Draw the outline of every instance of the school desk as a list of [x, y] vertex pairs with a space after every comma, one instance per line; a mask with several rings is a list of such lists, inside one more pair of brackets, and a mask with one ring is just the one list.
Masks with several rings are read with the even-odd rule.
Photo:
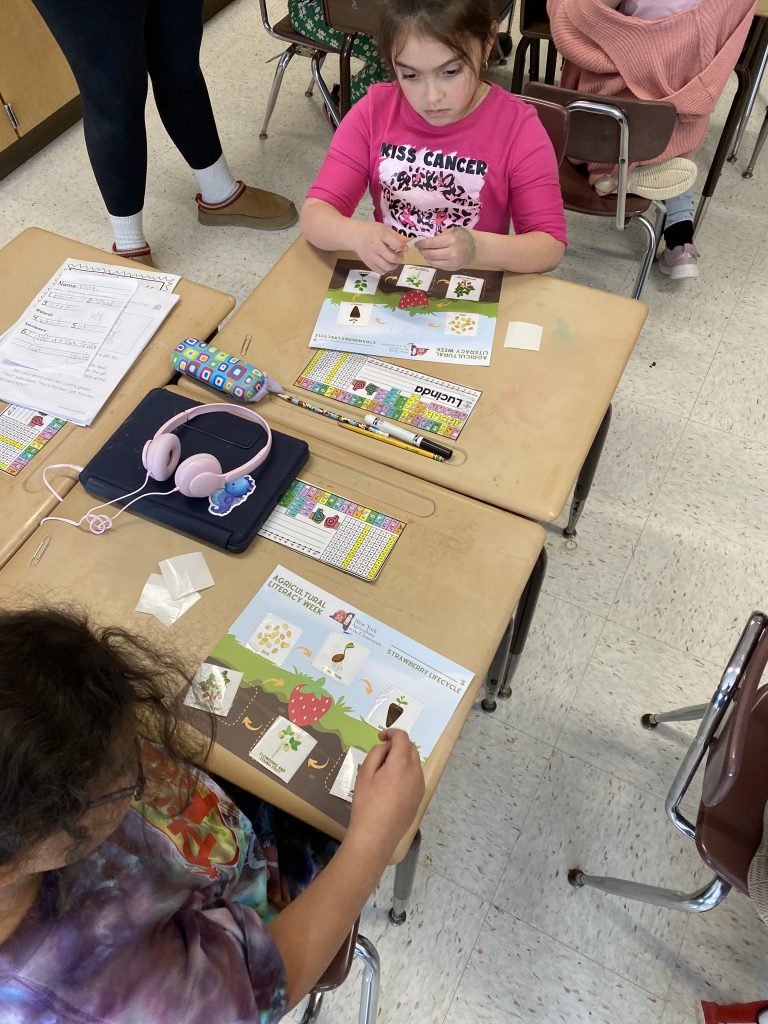
[[[647, 315], [647, 306], [635, 300], [542, 275], [508, 275], [504, 278], [491, 365], [486, 367], [390, 360], [401, 365], [482, 391], [482, 395], [457, 441], [449, 443], [456, 451], [449, 462], [435, 462], [346, 431], [343, 447], [485, 502], [543, 522], [556, 520], [579, 477], [568, 529], [572, 534], [587, 494], [607, 430], [611, 399]], [[292, 385], [316, 351], [307, 346], [337, 258], [354, 254], [322, 253], [299, 238], [218, 333], [217, 346], [239, 355], [246, 335], [252, 335], [245, 358], [276, 377], [286, 392], [353, 416], [355, 410]], [[259, 409], [289, 425], [304, 424], [311, 434], [339, 444], [337, 425], [270, 396]], [[509, 320], [543, 325], [542, 350], [535, 352], [503, 347]], [[411, 263], [423, 262], [414, 248], [406, 256]]]
[[[417, 829], [543, 545], [543, 527], [338, 448], [297, 428], [292, 433], [309, 441], [312, 451], [301, 478], [404, 520], [407, 525], [375, 582], [368, 583], [260, 537], [243, 554], [233, 555], [126, 512], [108, 532], [98, 537], [62, 524], [48, 523], [34, 531], [0, 572], [0, 605], [16, 607], [56, 601], [67, 607], [74, 601], [101, 624], [118, 623], [162, 645], [174, 645], [193, 667], [205, 658], [278, 563], [473, 671], [474, 680], [425, 766], [426, 794], [420, 812], [392, 859], [403, 864], [396, 881], [397, 913], [401, 914], [410, 891], [419, 845]], [[170, 629], [134, 609], [145, 582], [163, 558], [202, 550], [216, 584], [202, 593], [201, 599]], [[339, 839], [344, 828], [229, 752], [216, 747], [209, 765], [213, 771]], [[98, 501], [76, 485], [59, 506], [58, 514], [75, 520]], [[37, 565], [29, 565], [46, 536], [51, 538]]]
[[[166, 383], [174, 375], [169, 356], [175, 344], [186, 336], [209, 337], [235, 305], [235, 299], [228, 294], [182, 279], [175, 288], [181, 299], [112, 394], [90, 428], [67, 423], [16, 477], [0, 471], [0, 501], [3, 511], [3, 528], [0, 534], [0, 566], [4, 563], [56, 502], [44, 485], [41, 473], [46, 465], [57, 463], [85, 464], [149, 389]], [[66, 258], [70, 257], [105, 263], [135, 265], [115, 255], [36, 228], [29, 228], [0, 250], [0, 334], [11, 326]], [[63, 494], [74, 485], [77, 475], [68, 469], [55, 472], [54, 485]], [[0, 412], [8, 406], [0, 401]]]

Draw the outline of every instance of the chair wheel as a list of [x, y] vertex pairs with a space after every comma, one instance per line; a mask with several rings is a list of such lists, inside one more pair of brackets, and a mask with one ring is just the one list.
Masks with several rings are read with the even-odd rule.
[[583, 872], [578, 868], [573, 868], [568, 871], [567, 879], [570, 885], [576, 888], [583, 887]]
[[395, 914], [394, 908], [391, 908], [389, 912], [389, 918], [390, 924], [397, 927], [402, 925], [406, 920], [407, 912], [403, 911], [400, 915]]
[[656, 728], [659, 724], [656, 720], [654, 715], [650, 714], [644, 714], [641, 718], [641, 723], [642, 727], [648, 730], [652, 730]]

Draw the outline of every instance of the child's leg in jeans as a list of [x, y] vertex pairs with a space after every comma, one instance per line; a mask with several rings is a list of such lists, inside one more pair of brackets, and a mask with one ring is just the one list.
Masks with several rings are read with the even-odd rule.
[[666, 214], [663, 234], [667, 248], [670, 249], [693, 242], [694, 195], [691, 189], [679, 195], [665, 200]]

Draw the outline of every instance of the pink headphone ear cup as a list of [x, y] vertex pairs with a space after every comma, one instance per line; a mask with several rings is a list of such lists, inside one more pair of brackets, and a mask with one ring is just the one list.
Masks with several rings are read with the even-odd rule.
[[182, 494], [188, 497], [209, 497], [218, 487], [222, 486], [223, 471], [219, 462], [213, 455], [206, 453], [201, 453], [185, 459], [177, 468], [174, 483]]
[[161, 482], [169, 479], [178, 465], [181, 452], [181, 443], [178, 437], [172, 433], [166, 433], [156, 437], [145, 444], [142, 454], [142, 460], [144, 467], [153, 479]]

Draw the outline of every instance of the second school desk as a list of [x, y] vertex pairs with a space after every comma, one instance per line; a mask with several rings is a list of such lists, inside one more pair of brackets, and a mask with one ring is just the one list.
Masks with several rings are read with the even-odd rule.
[[[58, 463], [83, 464], [89, 460], [149, 389], [166, 383], [174, 374], [170, 359], [175, 344], [186, 336], [209, 337], [236, 304], [234, 298], [228, 294], [182, 279], [174, 289], [181, 299], [115, 390], [90, 428], [67, 423], [16, 477], [0, 471], [0, 503], [4, 512], [0, 538], [0, 566], [4, 563], [54, 505], [56, 501], [45, 487], [42, 474], [46, 465]], [[9, 328], [64, 261], [73, 258], [136, 268], [136, 264], [112, 254], [36, 228], [29, 228], [0, 250], [0, 335]], [[76, 474], [69, 470], [57, 471], [53, 482], [60, 494], [68, 491], [76, 482]], [[0, 412], [7, 406], [0, 400]]]
[[[32, 534], [0, 572], [0, 606], [20, 607], [44, 603], [79, 604], [100, 624], [119, 624], [162, 645], [173, 645], [194, 666], [203, 661], [278, 563], [474, 672], [474, 680], [425, 766], [426, 796], [416, 821], [397, 849], [393, 862], [405, 861], [396, 880], [396, 913], [403, 913], [418, 855], [418, 824], [438, 782], [544, 542], [542, 527], [345, 451], [295, 430], [311, 444], [311, 455], [301, 472], [302, 478], [405, 521], [407, 525], [375, 582], [363, 581], [259, 536], [243, 554], [233, 555], [127, 512], [101, 537], [58, 523], [47, 523]], [[216, 584], [203, 592], [200, 600], [170, 629], [134, 609], [143, 585], [162, 559], [197, 550], [203, 552]], [[216, 748], [209, 766], [224, 777], [339, 839], [344, 828], [290, 791], [221, 748]], [[76, 520], [98, 501], [77, 485], [58, 508], [59, 515]], [[52, 538], [38, 564], [29, 565], [45, 536]]]
[[[607, 427], [607, 415], [615, 389], [648, 313], [642, 302], [546, 276], [507, 274], [504, 279], [491, 365], [484, 367], [391, 360], [402, 365], [482, 391], [482, 395], [457, 441], [450, 444], [456, 451], [449, 463], [432, 461], [345, 431], [343, 447], [488, 503], [543, 522], [557, 519], [579, 474], [585, 466], [572, 523], [573, 527], [595, 468]], [[337, 258], [354, 254], [322, 253], [300, 238], [291, 247], [222, 329], [216, 343], [223, 350], [239, 354], [246, 334], [253, 335], [245, 359], [276, 377], [286, 390], [302, 398], [354, 416], [355, 410], [292, 386], [316, 351], [307, 347]], [[544, 326], [540, 352], [503, 347], [507, 322], [520, 321]], [[339, 427], [321, 417], [292, 406], [284, 423], [303, 424], [313, 435], [339, 444]], [[272, 397], [259, 405], [268, 418], [281, 400]], [[415, 249], [408, 251], [407, 260], [422, 263]]]

